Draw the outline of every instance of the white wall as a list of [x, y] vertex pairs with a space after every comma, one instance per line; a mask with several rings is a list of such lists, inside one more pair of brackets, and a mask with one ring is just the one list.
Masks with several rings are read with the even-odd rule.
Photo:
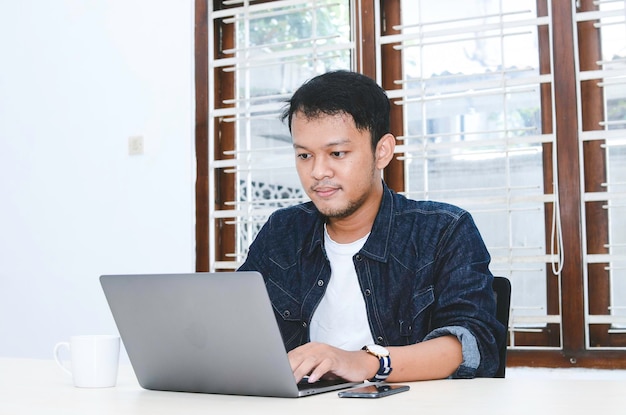
[[[195, 161], [193, 150], [194, 113], [193, 72], [193, 0], [1, 0], [0, 5], [0, 356], [50, 358], [54, 344], [74, 334], [117, 332], [97, 278], [106, 273], [189, 272], [194, 268], [194, 199]], [[145, 140], [145, 155], [128, 156], [127, 137], [141, 134]]]

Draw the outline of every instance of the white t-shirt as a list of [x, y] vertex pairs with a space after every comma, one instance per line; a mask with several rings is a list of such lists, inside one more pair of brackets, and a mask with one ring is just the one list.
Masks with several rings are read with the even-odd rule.
[[352, 258], [363, 246], [369, 234], [354, 242], [346, 244], [338, 244], [330, 238], [325, 227], [325, 247], [331, 266], [331, 276], [324, 295], [313, 315], [310, 327], [310, 336], [312, 341], [324, 343], [346, 350], [358, 350], [367, 344], [374, 344], [367, 317], [366, 307], [354, 266]]

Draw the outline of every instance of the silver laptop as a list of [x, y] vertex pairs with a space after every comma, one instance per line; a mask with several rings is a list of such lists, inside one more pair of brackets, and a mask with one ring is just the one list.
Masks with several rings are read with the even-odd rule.
[[321, 381], [312, 384], [295, 381], [262, 276], [256, 272], [221, 272], [216, 273], [142, 275], [102, 275], [100, 281], [134, 371], [141, 386], [145, 389], [188, 392], [285, 397], [299, 397], [351, 387], [358, 383]]

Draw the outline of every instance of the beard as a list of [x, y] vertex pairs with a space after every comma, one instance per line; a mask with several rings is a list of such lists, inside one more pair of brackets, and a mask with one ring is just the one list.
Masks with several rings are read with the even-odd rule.
[[355, 213], [364, 203], [367, 198], [367, 194], [363, 194], [359, 199], [355, 200], [349, 201], [347, 205], [343, 207], [339, 207], [331, 208], [333, 207], [322, 208], [316, 205], [319, 212], [326, 218], [337, 219], [341, 219], [346, 218]]

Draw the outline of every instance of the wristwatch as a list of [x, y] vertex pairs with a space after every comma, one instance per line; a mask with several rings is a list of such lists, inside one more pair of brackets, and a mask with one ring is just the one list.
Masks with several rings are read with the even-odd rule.
[[390, 355], [389, 351], [384, 347], [376, 344], [367, 345], [362, 348], [363, 350], [379, 359], [380, 366], [378, 371], [373, 378], [369, 379], [370, 382], [378, 382], [386, 380], [392, 370], [391, 364]]

